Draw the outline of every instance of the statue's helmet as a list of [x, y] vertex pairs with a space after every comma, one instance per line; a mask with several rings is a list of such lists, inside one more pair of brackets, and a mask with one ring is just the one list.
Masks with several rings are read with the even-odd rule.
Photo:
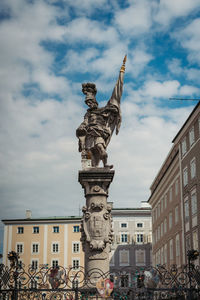
[[82, 90], [83, 94], [91, 93], [95, 96], [97, 92], [96, 85], [93, 83], [83, 83], [82, 86]]
[[96, 100], [96, 97], [95, 96], [97, 92], [96, 85], [93, 83], [83, 83], [82, 86], [82, 92], [86, 95], [85, 100], [85, 102], [86, 104], [92, 101], [92, 104], [93, 102], [95, 106], [98, 106], [98, 104]]

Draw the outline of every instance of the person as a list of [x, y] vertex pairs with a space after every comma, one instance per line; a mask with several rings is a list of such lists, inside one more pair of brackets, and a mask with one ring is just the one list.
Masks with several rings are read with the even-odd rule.
[[84, 120], [76, 130], [76, 135], [79, 140], [79, 152], [82, 152], [82, 157], [90, 158], [92, 163], [92, 167], [97, 167], [102, 160], [104, 168], [108, 168], [112, 169], [113, 165], [108, 165], [107, 161], [108, 157], [106, 150], [112, 135], [115, 128], [116, 130], [116, 134], [118, 134], [121, 123], [121, 117], [120, 102], [122, 94], [123, 88], [123, 81], [125, 69], [126, 57], [125, 55], [119, 75], [117, 82], [115, 86], [111, 97], [105, 107], [99, 108], [96, 98], [97, 89], [95, 83], [82, 83], [82, 91], [85, 96], [85, 102], [89, 108], [88, 109], [84, 117]]

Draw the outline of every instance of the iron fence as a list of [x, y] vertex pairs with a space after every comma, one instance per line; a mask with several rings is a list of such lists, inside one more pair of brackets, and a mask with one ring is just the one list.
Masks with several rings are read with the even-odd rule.
[[178, 267], [174, 264], [168, 269], [163, 265], [159, 265], [155, 267], [130, 269], [126, 268], [113, 270], [112, 273], [103, 273], [98, 269], [94, 269], [89, 272], [85, 272], [84, 268], [80, 267], [75, 270], [73, 267], [65, 268], [63, 266], [51, 267], [47, 265], [40, 265], [37, 270], [32, 266], [27, 267], [18, 264], [18, 259], [12, 255], [10, 267], [0, 264], [0, 300], [24, 300], [28, 299], [35, 300], [46, 300], [99, 299], [100, 297], [110, 299], [125, 299], [146, 300], [177, 299], [181, 300], [185, 299], [194, 300], [200, 299], [200, 268], [192, 263]]

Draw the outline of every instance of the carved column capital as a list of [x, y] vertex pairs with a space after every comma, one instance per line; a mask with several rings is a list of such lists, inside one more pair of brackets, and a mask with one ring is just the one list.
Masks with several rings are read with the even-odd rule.
[[80, 183], [84, 189], [86, 198], [88, 196], [100, 195], [104, 196], [108, 196], [108, 189], [113, 179], [114, 175], [114, 170], [107, 169], [103, 168], [92, 168], [88, 170], [79, 171], [79, 179], [78, 179]]

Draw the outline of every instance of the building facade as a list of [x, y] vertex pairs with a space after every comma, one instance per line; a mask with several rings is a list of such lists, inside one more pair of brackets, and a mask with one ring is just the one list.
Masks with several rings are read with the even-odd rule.
[[[200, 230], [199, 226], [200, 222], [200, 103], [198, 103], [186, 121], [173, 140], [173, 145], [168, 155], [160, 169], [150, 188], [151, 192], [149, 202], [152, 207], [153, 256], [153, 261], [154, 265], [166, 263], [168, 266], [174, 263], [180, 265], [187, 262], [187, 251], [192, 249], [199, 250], [200, 236]], [[199, 263], [199, 258], [196, 262]]]
[[[74, 216], [70, 217], [36, 218], [32, 218], [30, 211], [27, 211], [26, 219], [21, 219], [3, 220], [4, 225], [4, 239], [3, 262], [6, 266], [10, 264], [7, 258], [7, 253], [13, 250], [17, 252], [20, 257], [19, 261], [26, 266], [30, 265], [36, 269], [42, 264], [47, 264], [54, 267], [59, 265], [66, 267], [72, 267], [77, 270], [80, 266], [84, 266], [84, 254], [80, 240], [81, 235], [80, 231], [81, 221], [81, 217]], [[119, 269], [125, 266], [131, 268], [137, 266], [151, 265], [151, 208], [143, 206], [142, 208], [112, 209], [114, 237], [110, 258], [110, 265], [112, 269]]]
[[151, 262], [152, 253], [151, 255], [152, 247], [152, 232], [151, 211], [151, 207], [144, 202], [140, 208], [129, 208], [113, 209], [112, 211], [114, 238], [113, 244], [111, 250], [110, 267], [111, 273], [124, 268], [132, 270], [135, 268], [140, 267], [150, 266], [152, 261]]
[[84, 257], [81, 246], [80, 237], [80, 228], [81, 218], [79, 217], [37, 218], [31, 218], [30, 215], [25, 219], [3, 220], [4, 226], [4, 238], [3, 261], [4, 265], [10, 265], [7, 256], [8, 252], [15, 250], [20, 256], [19, 262], [26, 266], [31, 265], [33, 269], [38, 269], [40, 264], [46, 264], [51, 267], [51, 266], [55, 267], [59, 265], [66, 267], [73, 266], [75, 270], [84, 265]]

